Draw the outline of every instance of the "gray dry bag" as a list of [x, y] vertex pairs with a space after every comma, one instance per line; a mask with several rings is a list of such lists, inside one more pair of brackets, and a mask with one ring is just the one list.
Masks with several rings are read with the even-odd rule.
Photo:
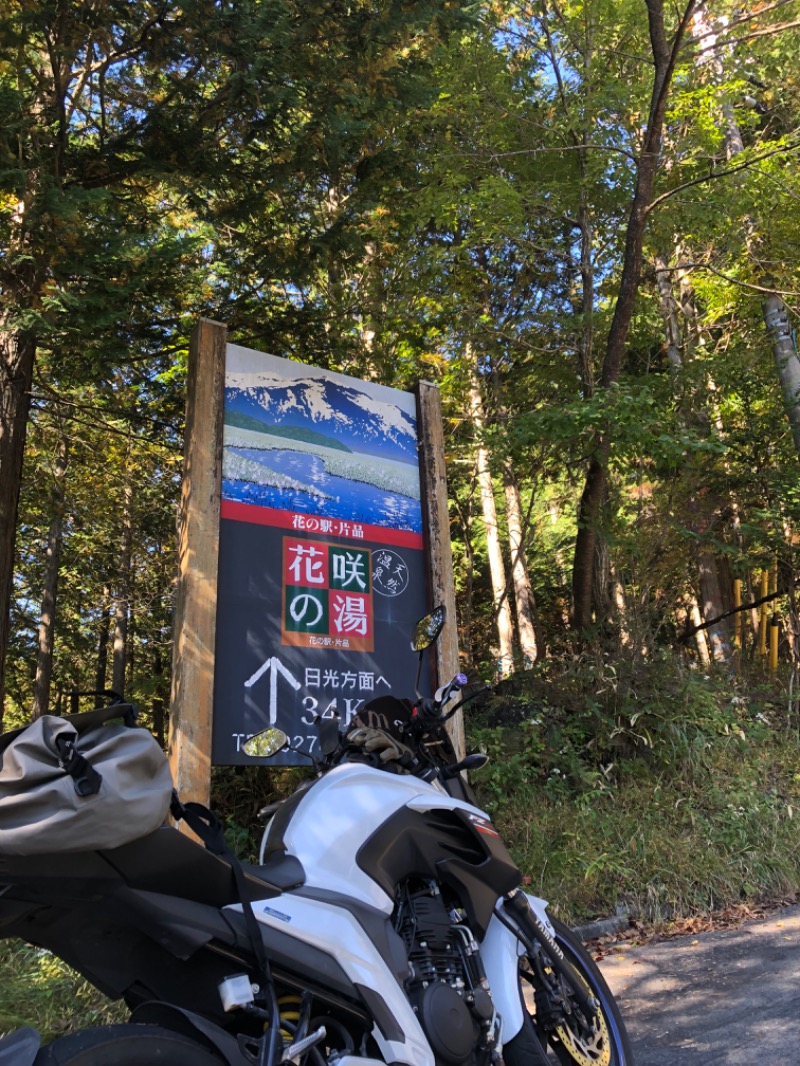
[[63, 717], [45, 715], [23, 728], [0, 736], [0, 853], [22, 855], [88, 851], [114, 848], [148, 834], [164, 823], [170, 804], [173, 788], [168, 760], [149, 730], [135, 726], [135, 709], [127, 703]]

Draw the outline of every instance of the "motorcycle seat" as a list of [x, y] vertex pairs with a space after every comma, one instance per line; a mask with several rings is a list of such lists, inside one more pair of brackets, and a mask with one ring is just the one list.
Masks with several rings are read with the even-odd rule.
[[248, 877], [254, 877], [273, 887], [285, 890], [297, 887], [305, 883], [305, 872], [299, 859], [284, 852], [275, 852], [265, 857], [264, 863], [260, 865], [242, 864], [243, 869]]

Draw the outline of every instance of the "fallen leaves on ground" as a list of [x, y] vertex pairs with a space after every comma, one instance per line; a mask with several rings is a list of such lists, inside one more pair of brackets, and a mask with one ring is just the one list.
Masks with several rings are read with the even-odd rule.
[[691, 936], [707, 932], [738, 928], [746, 922], [766, 918], [783, 908], [800, 902], [800, 896], [792, 895], [769, 900], [734, 904], [719, 910], [671, 920], [667, 922], [650, 923], [633, 919], [629, 928], [590, 941], [585, 945], [596, 961], [613, 954], [622, 955], [628, 947]]

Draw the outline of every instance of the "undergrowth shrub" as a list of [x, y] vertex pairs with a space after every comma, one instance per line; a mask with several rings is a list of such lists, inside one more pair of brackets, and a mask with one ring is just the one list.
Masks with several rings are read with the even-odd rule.
[[547, 665], [501, 687], [494, 699], [467, 722], [471, 747], [486, 751], [491, 761], [473, 780], [482, 803], [492, 812], [533, 890], [549, 899], [570, 919], [612, 912], [620, 902], [654, 920], [715, 908], [748, 898], [794, 894], [800, 887], [800, 848], [795, 817], [800, 801], [800, 740], [797, 723], [787, 721], [780, 686], [761, 677], [738, 678], [720, 669], [696, 671], [674, 654], [664, 653], [647, 660], [612, 661], [601, 655]]
[[266, 820], [259, 812], [275, 801], [292, 794], [301, 782], [313, 774], [310, 766], [265, 767], [261, 766], [215, 767], [212, 773], [212, 807], [225, 825], [226, 841], [242, 861], [256, 862]]
[[0, 1034], [25, 1025], [33, 1025], [39, 1030], [45, 1043], [68, 1032], [96, 1025], [110, 1024], [127, 1019], [127, 1011], [122, 1003], [113, 1003], [81, 978], [62, 961], [48, 952], [16, 941], [1, 941], [0, 949]]

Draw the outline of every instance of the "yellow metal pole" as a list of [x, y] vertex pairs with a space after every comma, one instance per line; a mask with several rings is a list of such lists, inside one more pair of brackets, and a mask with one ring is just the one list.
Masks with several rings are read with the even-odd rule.
[[771, 568], [770, 589], [770, 594], [776, 594], [778, 590], [778, 557], [776, 553], [773, 559]]
[[770, 632], [769, 668], [772, 673], [776, 673], [778, 664], [779, 624], [779, 618], [777, 614], [774, 614], [771, 619]]
[[[767, 604], [762, 602], [760, 610], [759, 645], [760, 654], [764, 657], [767, 653], [767, 637], [768, 619]], [[769, 571], [765, 569], [761, 573], [760, 597], [763, 598], [769, 594]]]

